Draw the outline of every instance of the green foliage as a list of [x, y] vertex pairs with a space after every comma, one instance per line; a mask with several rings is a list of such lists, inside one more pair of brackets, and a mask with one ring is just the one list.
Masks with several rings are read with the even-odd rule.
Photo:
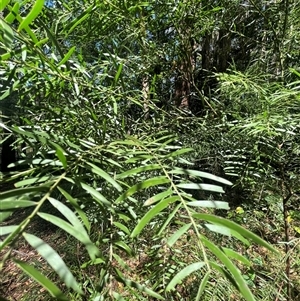
[[[12, 259], [15, 265], [49, 292], [50, 296], [59, 300], [125, 300], [129, 294], [132, 300], [179, 300], [185, 293], [177, 288], [189, 289], [188, 298], [198, 300], [213, 298], [220, 291], [212, 289], [215, 277], [246, 300], [256, 300], [251, 288], [255, 274], [251, 261], [239, 251], [254, 243], [276, 254], [276, 249], [256, 234], [232, 221], [219, 216], [230, 207], [223, 194], [233, 183], [223, 177], [232, 177], [236, 185], [257, 187], [258, 183], [269, 186], [281, 180], [282, 186], [276, 185], [277, 193], [283, 186], [281, 198], [284, 208], [294, 200], [299, 181], [297, 174], [299, 165], [299, 82], [283, 83], [285, 79], [300, 76], [294, 68], [288, 75], [285, 55], [292, 46], [291, 39], [298, 37], [288, 25], [296, 18], [279, 13], [276, 25], [271, 22], [272, 11], [280, 12], [280, 5], [264, 3], [264, 7], [252, 0], [247, 8], [236, 1], [224, 1], [215, 7], [205, 1], [151, 1], [143, 3], [112, 1], [90, 3], [71, 1], [67, 3], [55, 2], [52, 7], [39, 0], [33, 3], [1, 2], [0, 31], [0, 60], [2, 114], [10, 117], [9, 123], [1, 123], [2, 128], [11, 132], [16, 139], [14, 145], [20, 154], [16, 171], [3, 175], [0, 197], [1, 244], [2, 268]], [[31, 224], [37, 220], [42, 226], [59, 228], [80, 250], [75, 267], [60, 254], [57, 247], [32, 232]], [[17, 257], [14, 250], [23, 238], [45, 261], [51, 270], [49, 274]], [[201, 118], [195, 119], [190, 112], [180, 112], [174, 105], [173, 94], [180, 94], [182, 99], [194, 96], [201, 108]], [[252, 38], [265, 46], [263, 59], [269, 67], [261, 69], [261, 61], [247, 68], [248, 61], [258, 60], [260, 48], [253, 46]], [[139, 257], [146, 257], [143, 271], [134, 273], [132, 263]], [[235, 54], [236, 49], [242, 49], [242, 59]], [[94, 277], [86, 277], [88, 269]], [[247, 24], [249, 16], [255, 19]], [[13, 219], [20, 214], [22, 220]], [[271, 45], [263, 44], [273, 39]], [[228, 57], [231, 50], [233, 62]], [[291, 11], [298, 12], [294, 5]]]

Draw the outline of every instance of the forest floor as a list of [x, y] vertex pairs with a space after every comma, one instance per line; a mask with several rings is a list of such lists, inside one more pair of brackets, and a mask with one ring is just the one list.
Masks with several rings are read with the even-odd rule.
[[[249, 230], [255, 231], [268, 241], [275, 245], [281, 252], [281, 256], [273, 256], [264, 248], [253, 245], [246, 250], [239, 245], [235, 245], [234, 249], [241, 251], [253, 262], [253, 267], [242, 270], [244, 276], [253, 292], [257, 296], [257, 300], [272, 301], [284, 301], [284, 293], [286, 280], [284, 279], [285, 263], [286, 257], [284, 253], [284, 245], [279, 243], [282, 241], [282, 229], [277, 228], [277, 233], [267, 233], [266, 223], [271, 224], [276, 221], [264, 218], [259, 225], [256, 219], [256, 230], [253, 224], [248, 225]], [[41, 238], [56, 250], [70, 268], [76, 277], [81, 277], [81, 283], [85, 278], [91, 281], [97, 276], [89, 271], [83, 272], [80, 269], [84, 248], [71, 237], [55, 226], [46, 223], [40, 219], [36, 217], [28, 227], [27, 231]], [[45, 301], [52, 300], [44, 288], [25, 274], [16, 266], [12, 260], [8, 259], [5, 263], [1, 274], [0, 285], [0, 295], [10, 301]], [[14, 247], [12, 253], [15, 258], [33, 265], [41, 272], [56, 283], [59, 283], [59, 279], [42, 257], [30, 246], [24, 240], [20, 239]], [[294, 232], [293, 243], [293, 247], [290, 252], [291, 260], [291, 271], [290, 280], [293, 290], [293, 301], [300, 301], [300, 240]], [[147, 257], [130, 258], [127, 263], [131, 271], [130, 277], [134, 279], [142, 279], [141, 273], [143, 270], [143, 266], [147, 261]], [[12, 216], [6, 223], [10, 225], [17, 224], [26, 216], [28, 212], [15, 212]], [[114, 285], [116, 290], [120, 291], [124, 297], [128, 296], [128, 291], [120, 284], [116, 282]], [[182, 289], [181, 300], [190, 300], [188, 294], [189, 290]], [[232, 294], [226, 300], [236, 301], [240, 300], [237, 294]], [[8, 249], [5, 249], [0, 255], [0, 261], [3, 257]], [[63, 286], [59, 287], [64, 291], [66, 291]], [[69, 299], [76, 301], [82, 299], [73, 299]], [[220, 300], [218, 299], [206, 299], [209, 300]]]

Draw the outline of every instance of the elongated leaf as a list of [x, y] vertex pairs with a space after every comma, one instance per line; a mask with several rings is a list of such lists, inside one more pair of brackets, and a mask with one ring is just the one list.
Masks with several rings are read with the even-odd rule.
[[188, 224], [187, 224], [183, 226], [179, 229], [168, 239], [167, 243], [169, 247], [172, 247], [177, 240], [188, 231], [192, 224], [190, 223]]
[[132, 255], [133, 253], [132, 249], [123, 241], [116, 241], [118, 242], [114, 242], [114, 245], [119, 247], [121, 249], [126, 251], [128, 255]]
[[86, 19], [90, 16], [90, 12], [91, 12], [94, 6], [93, 5], [88, 8], [89, 9], [84, 10], [84, 13], [77, 17], [77, 19], [70, 24], [71, 26], [71, 27], [68, 32], [69, 35], [79, 24], [80, 24]]
[[210, 231], [224, 235], [231, 237], [231, 232], [229, 228], [221, 225], [209, 224], [205, 224], [205, 225]]
[[0, 229], [0, 236], [9, 234], [16, 230], [19, 227], [15, 225], [11, 225], [9, 226], [1, 226]]
[[20, 5], [19, 2], [16, 2], [10, 11], [10, 13], [5, 17], [5, 21], [9, 24], [13, 23], [14, 19], [15, 21], [16, 16], [19, 12]]
[[46, 176], [44, 177], [39, 177], [29, 178], [15, 183], [14, 185], [16, 188], [23, 187], [29, 185], [40, 183], [42, 183], [50, 180], [51, 178], [50, 176]]
[[120, 179], [125, 178], [132, 175], [136, 176], [138, 174], [142, 172], [143, 172], [151, 170], [160, 170], [162, 167], [158, 164], [151, 164], [153, 165], [149, 165], [143, 166], [129, 170], [126, 171], [116, 176], [116, 179]]
[[231, 182], [227, 180], [209, 173], [195, 170], [185, 169], [181, 168], [177, 168], [169, 172], [175, 174], [184, 174], [190, 176], [200, 177], [203, 178], [207, 178], [207, 179], [222, 183], [223, 184], [232, 186], [231, 185], [233, 184]]
[[206, 247], [222, 262], [232, 275], [234, 280], [238, 287], [239, 291], [242, 295], [247, 301], [255, 301], [255, 299], [249, 288], [242, 275], [238, 269], [222, 251], [214, 244], [204, 237], [202, 237], [201, 240]]
[[44, 6], [44, 0], [35, 0], [35, 2], [31, 10], [27, 16], [25, 17], [21, 23], [18, 28], [18, 31], [20, 31], [24, 28], [30, 25], [34, 20], [40, 13], [42, 10]]
[[163, 232], [165, 229], [173, 219], [175, 215], [182, 206], [182, 202], [180, 202], [172, 211], [169, 215], [160, 229], [158, 233], [158, 236], [160, 236]]
[[205, 289], [205, 288], [210, 276], [210, 272], [208, 271], [202, 279], [199, 287], [195, 301], [199, 301], [202, 299], [200, 299]]
[[10, 1], [11, 0], [1, 0], [0, 5], [0, 12], [2, 12], [6, 7]]
[[103, 178], [114, 187], [120, 192], [123, 191], [122, 187], [107, 173], [103, 170], [97, 166], [91, 163], [87, 162], [88, 165], [92, 167], [92, 171], [97, 174], [101, 177]]
[[148, 223], [151, 219], [152, 219], [159, 213], [167, 207], [168, 207], [170, 203], [174, 203], [173, 202], [178, 200], [179, 198], [178, 196], [174, 196], [163, 200], [157, 204], [146, 213], [136, 226], [131, 234], [131, 236], [132, 238], [137, 236], [143, 229]]
[[157, 202], [166, 197], [172, 194], [173, 194], [173, 193], [172, 189], [168, 189], [167, 191], [164, 191], [148, 199], [144, 204], [144, 206], [148, 206], [152, 205]]
[[182, 280], [187, 277], [194, 272], [201, 269], [202, 268], [206, 265], [204, 262], [195, 262], [197, 263], [193, 263], [184, 268], [179, 272], [175, 275], [168, 285], [167, 284], [166, 291], [168, 292], [174, 289], [177, 284], [181, 283]]
[[63, 195], [73, 206], [79, 215], [83, 222], [89, 234], [91, 227], [90, 223], [85, 213], [79, 206], [76, 200], [68, 193], [60, 187], [58, 187], [58, 188]]
[[120, 229], [125, 233], [129, 235], [130, 235], [130, 232], [128, 228], [124, 225], [118, 222], [113, 222], [114, 225]]
[[187, 202], [187, 205], [192, 207], [196, 207], [209, 208], [222, 209], [229, 210], [230, 208], [227, 202], [221, 201], [216, 201], [204, 200], [201, 200], [197, 201]]
[[23, 188], [11, 190], [4, 192], [0, 193], [0, 200], [8, 199], [8, 198], [12, 197], [16, 197], [22, 195], [24, 195], [28, 193], [35, 192], [42, 192], [48, 190], [48, 187], [44, 186], [38, 186], [40, 187], [35, 187]]
[[123, 68], [123, 64], [120, 64], [118, 68], [118, 70], [116, 74], [114, 79], [115, 81], [115, 83], [117, 83]]
[[111, 206], [110, 205], [110, 203], [102, 194], [92, 187], [84, 183], [81, 183], [81, 187], [85, 190], [90, 194], [91, 194], [96, 201], [100, 204], [103, 205], [103, 204]]
[[10, 26], [4, 22], [4, 21], [0, 19], [0, 33], [2, 30], [2, 34], [0, 36], [0, 40], [2, 40], [6, 47], [10, 48], [13, 42], [14, 38], [14, 33]]
[[135, 185], [130, 188], [124, 193], [116, 200], [117, 203], [121, 202], [127, 198], [135, 193], [147, 188], [159, 185], [162, 185], [170, 182], [170, 180], [164, 176], [159, 176], [161, 177], [156, 177], [149, 179], [146, 180]]
[[74, 237], [79, 241], [84, 244], [92, 260], [96, 258], [96, 257], [100, 255], [100, 251], [99, 250], [91, 241], [88, 235], [85, 231], [85, 230], [81, 232], [79, 231], [70, 224], [60, 218], [50, 214], [39, 212], [38, 215], [42, 218], [52, 223], [65, 231]]
[[36, 206], [38, 203], [32, 201], [24, 200], [14, 200], [11, 199], [7, 200], [0, 200], [0, 210], [14, 209], [19, 208], [23, 208], [32, 206]]
[[0, 223], [1, 223], [11, 216], [11, 214], [14, 212], [10, 211], [0, 211]]
[[73, 46], [73, 48], [72, 46], [68, 52], [64, 57], [58, 64], [58, 66], [60, 66], [67, 62], [68, 60], [74, 52], [76, 48], [76, 46]]
[[233, 222], [221, 217], [213, 215], [201, 213], [202, 214], [193, 214], [193, 217], [196, 218], [200, 219], [225, 226], [235, 231], [246, 238], [253, 240], [256, 243], [260, 245], [265, 247], [271, 251], [277, 253], [278, 251], [265, 241], [258, 236], [252, 232], [248, 230]]
[[198, 190], [212, 191], [213, 192], [224, 193], [224, 191], [222, 187], [220, 186], [210, 184], [196, 183], [183, 183], [175, 185], [179, 188], [187, 189]]
[[230, 257], [243, 263], [248, 266], [251, 266], [252, 265], [250, 261], [246, 258], [240, 254], [231, 249], [222, 247], [222, 251], [226, 254], [226, 256]]
[[26, 240], [48, 263], [52, 268], [60, 277], [64, 282], [66, 286], [71, 288], [82, 295], [83, 293], [74, 277], [62, 259], [52, 247], [51, 247], [41, 239], [31, 234], [23, 233], [23, 235]]
[[194, 151], [194, 149], [190, 148], [186, 148], [184, 149], [180, 149], [173, 152], [166, 156], [168, 158], [173, 157], [177, 157], [182, 155], [186, 153]]
[[52, 297], [54, 297], [58, 300], [64, 301], [68, 301], [68, 299], [56, 285], [37, 270], [32, 266], [24, 262], [14, 259], [14, 261], [17, 265], [19, 267], [27, 274], [33, 279], [37, 281], [40, 284], [50, 293]]

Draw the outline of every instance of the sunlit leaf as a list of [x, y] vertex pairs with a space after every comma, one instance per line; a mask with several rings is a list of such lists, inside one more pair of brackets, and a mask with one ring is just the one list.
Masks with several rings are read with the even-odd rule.
[[152, 219], [159, 213], [171, 204], [179, 199], [178, 196], [173, 196], [175, 197], [170, 197], [166, 199], [163, 200], [157, 204], [146, 213], [136, 226], [132, 232], [131, 235], [132, 238], [137, 236], [143, 229], [148, 223], [151, 219]]
[[183, 183], [175, 185], [179, 188], [195, 190], [202, 190], [216, 192], [220, 193], [224, 193], [224, 191], [222, 187], [220, 186], [210, 184], [196, 183]]
[[201, 240], [204, 244], [225, 266], [232, 275], [234, 280], [238, 287], [239, 291], [247, 301], [255, 301], [255, 299], [249, 288], [247, 284], [242, 276], [241, 272], [238, 269], [222, 251], [214, 244], [207, 239], [203, 237], [202, 236]]
[[168, 285], [167, 284], [166, 290], [167, 292], [173, 290], [177, 284], [181, 283], [183, 279], [187, 277], [194, 272], [199, 270], [203, 268], [206, 264], [203, 262], [197, 262], [189, 265], [184, 268], [174, 276]]
[[229, 210], [230, 208], [228, 204], [228, 202], [221, 201], [207, 200], [198, 200], [200, 201], [195, 201], [187, 202], [187, 205], [193, 207], [214, 208], [217, 209], [222, 209]]
[[170, 173], [177, 174], [182, 174], [190, 176], [198, 177], [203, 178], [207, 178], [207, 179], [222, 183], [223, 184], [227, 185], [231, 185], [233, 184], [229, 181], [220, 177], [213, 175], [212, 174], [200, 171], [187, 169], [179, 168], [173, 169], [175, 170], [170, 171]]
[[235, 231], [246, 238], [253, 240], [256, 243], [260, 245], [265, 247], [271, 251], [277, 253], [278, 251], [273, 247], [265, 241], [258, 236], [252, 232], [233, 222], [221, 217], [213, 215], [201, 213], [197, 214], [193, 214], [193, 217], [196, 218], [211, 222], [215, 224], [219, 224], [224, 226]]
[[74, 277], [62, 259], [55, 250], [46, 243], [41, 239], [31, 234], [23, 233], [23, 235], [26, 240], [48, 263], [53, 269], [60, 277], [68, 287], [70, 287], [80, 294], [84, 294], [83, 293]]
[[64, 301], [68, 301], [69, 300], [55, 284], [32, 266], [26, 263], [19, 260], [14, 259], [14, 262], [27, 274], [32, 278], [34, 279], [40, 284], [50, 293], [52, 297], [54, 297], [58, 300]]
[[171, 235], [171, 236], [167, 241], [168, 246], [171, 247], [175, 244], [178, 239], [188, 231], [192, 224], [190, 223], [188, 224], [187, 224], [178, 229], [175, 233]]
[[31, 10], [28, 14], [23, 20], [19, 26], [18, 29], [18, 31], [20, 31], [24, 28], [31, 24], [34, 20], [41, 12], [44, 6], [44, 1], [46, 0], [35, 0], [34, 4]]
[[65, 221], [60, 218], [50, 214], [39, 212], [38, 215], [42, 218], [48, 221], [57, 226], [74, 237], [79, 241], [84, 244], [92, 260], [96, 258], [96, 257], [100, 255], [100, 251], [99, 250], [91, 241], [88, 235], [85, 231], [78, 231], [78, 228], [73, 227], [72, 225]]
[[137, 184], [136, 184], [130, 188], [116, 200], [117, 204], [119, 202], [121, 202], [127, 198], [135, 193], [145, 189], [151, 187], [159, 185], [162, 185], [170, 182], [170, 180], [164, 176], [159, 176], [161, 177], [157, 177], [146, 180]]
[[68, 60], [74, 52], [76, 48], [76, 46], [73, 46], [73, 48], [72, 46], [68, 52], [64, 57], [58, 64], [58, 66], [60, 66], [67, 62]]
[[99, 167], [92, 163], [88, 162], [87, 163], [88, 165], [92, 167], [92, 171], [97, 174], [101, 177], [103, 178], [114, 187], [119, 191], [121, 192], [123, 190], [121, 186], [107, 173]]
[[14, 209], [19, 208], [23, 208], [32, 206], [36, 206], [38, 204], [35, 202], [27, 200], [9, 199], [7, 200], [0, 200], [0, 210]]

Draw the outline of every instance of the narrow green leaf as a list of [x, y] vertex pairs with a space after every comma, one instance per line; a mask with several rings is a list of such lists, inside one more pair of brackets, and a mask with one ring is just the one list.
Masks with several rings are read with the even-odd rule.
[[20, 31], [31, 24], [34, 20], [40, 13], [42, 10], [44, 6], [44, 0], [35, 0], [35, 2], [31, 10], [27, 16], [25, 17], [21, 23], [18, 28], [18, 31]]
[[184, 174], [190, 176], [198, 177], [202, 178], [206, 178], [210, 180], [216, 181], [226, 185], [230, 185], [231, 187], [232, 183], [231, 182], [227, 180], [209, 173], [200, 171], [187, 169], [181, 168], [177, 168], [169, 172], [175, 174]]
[[89, 266], [101, 264], [106, 262], [104, 260], [100, 258], [96, 258], [95, 260], [90, 260], [81, 265], [81, 268], [85, 268]]
[[4, 22], [4, 21], [0, 19], [0, 40], [2, 40], [6, 47], [10, 48], [13, 42], [14, 38], [14, 33], [10, 26]]
[[183, 149], [177, 150], [167, 155], [166, 158], [175, 157], [181, 156], [182, 155], [186, 153], [194, 151], [194, 149], [190, 148], [187, 148]]
[[59, 211], [74, 227], [77, 230], [83, 234], [83, 232], [86, 236], [87, 234], [83, 226], [80, 221], [71, 209], [69, 208], [61, 202], [53, 198], [49, 197], [48, 199], [49, 201], [53, 206], [54, 207], [59, 210]]
[[252, 265], [250, 261], [246, 258], [240, 254], [231, 249], [222, 247], [221, 250], [222, 248], [222, 250], [226, 255], [227, 256], [234, 259], [239, 261], [243, 263], [248, 266], [251, 266]]
[[165, 229], [173, 219], [175, 215], [182, 206], [182, 202], [180, 202], [172, 211], [167, 218], [157, 234], [159, 236], [163, 233]]
[[38, 215], [42, 218], [48, 221], [57, 226], [74, 237], [79, 241], [84, 244], [92, 260], [93, 260], [100, 255], [100, 251], [99, 250], [91, 241], [88, 235], [85, 231], [80, 232], [70, 224], [60, 218], [50, 214], [39, 212]]
[[169, 206], [169, 204], [174, 202], [178, 200], [179, 198], [178, 196], [174, 196], [163, 200], [157, 204], [146, 213], [136, 226], [131, 234], [132, 239], [133, 238], [137, 236], [143, 229], [151, 219], [152, 219], [159, 213], [167, 207]]
[[64, 168], [65, 170], [67, 167], [67, 160], [63, 150], [61, 147], [57, 147], [56, 150], [56, 155]]
[[187, 205], [192, 207], [196, 207], [209, 208], [222, 209], [229, 210], [230, 208], [228, 204], [228, 202], [221, 201], [205, 200], [201, 200], [197, 201], [187, 202]]
[[41, 239], [31, 234], [23, 233], [23, 235], [26, 240], [48, 263], [52, 268], [60, 277], [64, 282], [66, 286], [71, 288], [80, 294], [84, 294], [83, 293], [74, 277], [62, 259], [53, 248], [46, 243]]
[[68, 301], [68, 299], [56, 285], [37, 270], [32, 266], [24, 262], [14, 259], [14, 261], [17, 265], [20, 268], [33, 279], [35, 280], [41, 285], [50, 293], [52, 297], [56, 298], [58, 300], [64, 301]]
[[179, 272], [175, 275], [168, 285], [167, 284], [166, 291], [168, 292], [174, 289], [177, 284], [181, 283], [182, 280], [187, 277], [192, 273], [203, 268], [206, 264], [203, 262], [197, 262], [189, 265], [184, 268]]
[[129, 235], [130, 235], [130, 232], [128, 228], [124, 225], [118, 222], [113, 222], [113, 224], [125, 233]]
[[6, 200], [0, 200], [0, 210], [14, 209], [19, 208], [23, 208], [32, 206], [36, 206], [38, 203], [32, 201], [26, 200], [15, 200], [10, 199]]
[[0, 5], [0, 12], [2, 12], [6, 7], [10, 1], [11, 0], [1, 0]]
[[0, 229], [0, 236], [9, 234], [16, 230], [19, 227], [15, 225], [11, 225], [9, 226], [1, 226]]
[[115, 244], [114, 245], [127, 252], [127, 254], [131, 256], [132, 254], [133, 256], [133, 252], [131, 248], [123, 241], [117, 241], [113, 243]]
[[142, 172], [149, 171], [149, 170], [153, 170], [162, 169], [162, 167], [160, 165], [156, 164], [153, 164], [149, 165], [143, 166], [129, 170], [126, 171], [116, 176], [116, 179], [120, 179], [125, 178], [132, 175], [136, 176], [138, 174]]
[[220, 186], [210, 184], [196, 183], [182, 183], [175, 185], [179, 188], [195, 190], [202, 190], [216, 192], [220, 193], [224, 193], [224, 191], [222, 187]]
[[152, 205], [157, 202], [166, 197], [172, 194], [173, 194], [173, 193], [172, 189], [168, 189], [167, 191], [164, 191], [152, 197], [145, 201], [144, 206], [148, 206]]
[[222, 262], [232, 275], [234, 280], [236, 283], [239, 291], [242, 295], [247, 301], [255, 301], [255, 299], [242, 275], [235, 265], [230, 260], [218, 247], [203, 236], [202, 235], [201, 240], [206, 247]]
[[177, 240], [188, 231], [192, 224], [190, 223], [188, 224], [187, 224], [183, 226], [179, 229], [173, 234], [172, 235], [168, 240], [167, 243], [169, 247], [172, 247]]
[[205, 224], [205, 225], [210, 231], [220, 234], [225, 235], [231, 237], [231, 232], [229, 228], [221, 225], [211, 224]]
[[221, 266], [215, 262], [209, 261], [210, 266], [221, 274], [225, 279], [229, 280], [229, 281], [239, 292], [239, 288], [237, 284], [232, 276], [227, 270], [225, 267]]
[[3, 211], [1, 212], [0, 210], [0, 223], [1, 223], [10, 217], [13, 212], [11, 211]]
[[86, 184], [81, 182], [81, 187], [85, 190], [90, 194], [91, 194], [96, 201], [100, 204], [103, 205], [103, 204], [108, 205], [110, 206], [111, 204], [110, 203], [102, 194], [92, 187]]
[[210, 272], [208, 270], [204, 276], [201, 281], [197, 294], [195, 301], [199, 301], [202, 299], [200, 299], [205, 289], [205, 288], [210, 276]]
[[76, 46], [73, 46], [64, 57], [58, 64], [58, 66], [60, 66], [67, 62], [68, 60], [71, 56], [75, 50], [76, 48]]
[[135, 193], [147, 188], [159, 185], [162, 185], [170, 182], [170, 181], [167, 177], [163, 176], [159, 176], [161, 177], [156, 177], [149, 179], [146, 180], [135, 185], [130, 188], [124, 193], [116, 200], [117, 203], [121, 202], [127, 198]]
[[89, 9], [84, 10], [84, 13], [79, 16], [78, 17], [76, 20], [71, 23], [71, 27], [68, 32], [68, 35], [80, 24], [86, 19], [90, 16], [90, 12], [93, 8], [93, 5], [88, 8]]
[[43, 177], [39, 177], [29, 178], [15, 183], [14, 186], [17, 188], [26, 186], [34, 184], [41, 183], [45, 182], [51, 179], [51, 177], [49, 176], [45, 176]]
[[114, 79], [115, 83], [117, 83], [123, 68], [123, 64], [121, 63], [118, 68], [118, 70], [116, 74]]
[[248, 230], [233, 222], [221, 217], [213, 215], [201, 213], [202, 214], [193, 214], [193, 217], [196, 218], [211, 222], [215, 224], [219, 224], [227, 227], [235, 231], [246, 238], [253, 240], [256, 243], [262, 246], [263, 246], [273, 252], [278, 253], [278, 251], [273, 247], [254, 233]]
[[5, 21], [9, 24], [12, 24], [19, 12], [20, 4], [19, 2], [16, 2], [12, 8], [10, 9], [10, 13], [5, 17]]
[[38, 186], [40, 187], [35, 187], [23, 188], [11, 190], [4, 192], [0, 193], [0, 200], [6, 199], [12, 197], [16, 197], [22, 195], [24, 195], [28, 193], [35, 192], [42, 192], [48, 190], [48, 187], [44, 186]]
[[91, 226], [89, 221], [85, 213], [79, 206], [76, 200], [68, 193], [60, 187], [58, 187], [59, 190], [63, 195], [73, 206], [79, 215], [83, 222], [88, 232], [89, 233], [91, 229]]
[[120, 192], [123, 191], [122, 187], [107, 173], [103, 170], [97, 166], [91, 163], [87, 162], [88, 165], [92, 167], [92, 171], [97, 174], [103, 178], [114, 187]]

